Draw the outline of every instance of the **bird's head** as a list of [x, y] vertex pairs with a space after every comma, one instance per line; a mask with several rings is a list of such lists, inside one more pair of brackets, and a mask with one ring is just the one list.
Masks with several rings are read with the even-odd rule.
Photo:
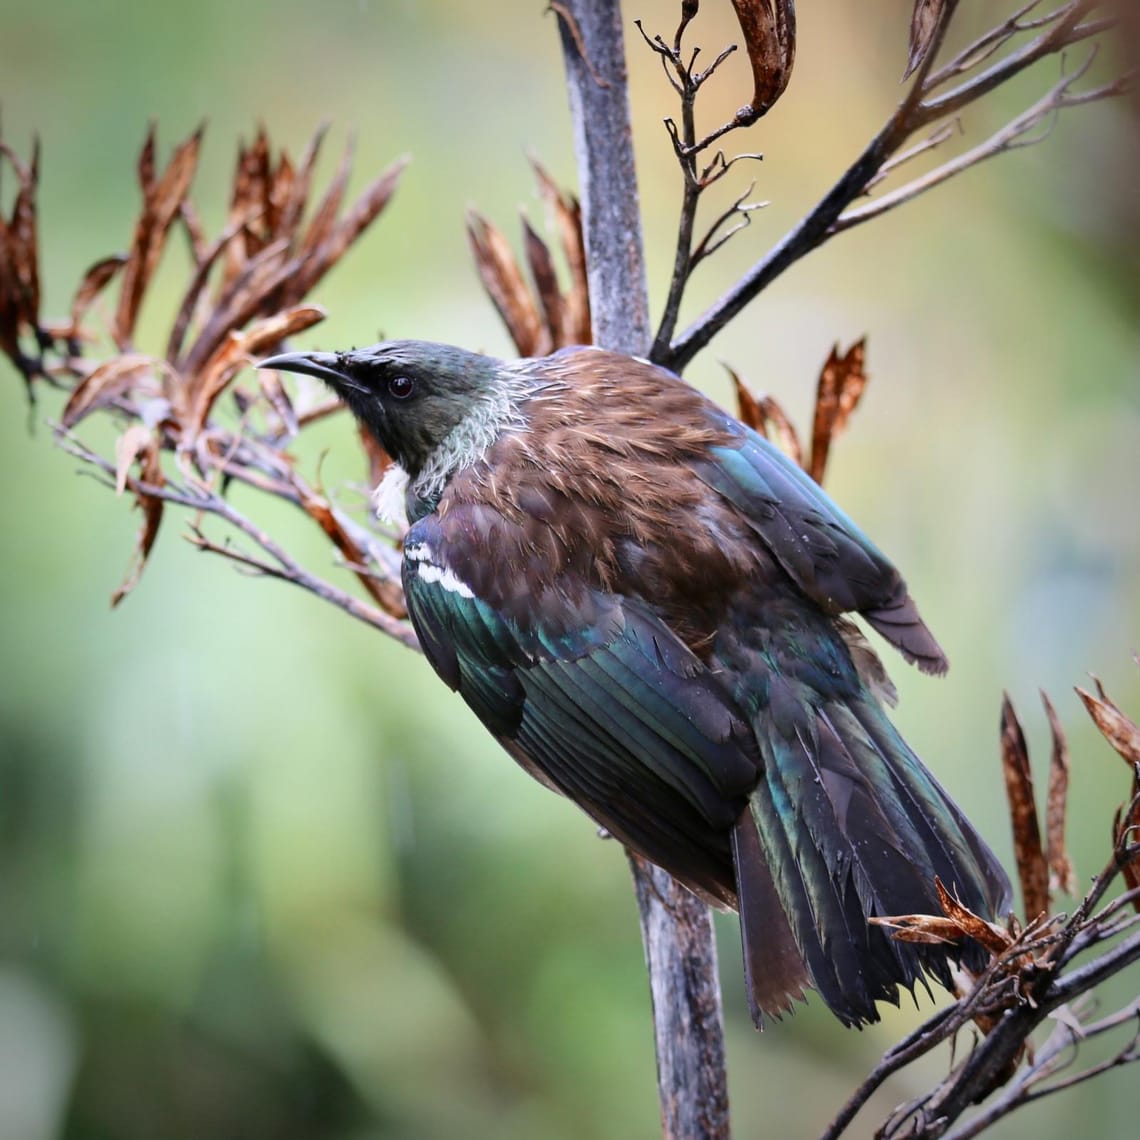
[[506, 397], [505, 365], [500, 360], [443, 344], [407, 340], [386, 342], [345, 352], [284, 353], [261, 362], [259, 366], [315, 376], [328, 384], [394, 459], [414, 478], [453, 432], [472, 417], [489, 423], [499, 414]]

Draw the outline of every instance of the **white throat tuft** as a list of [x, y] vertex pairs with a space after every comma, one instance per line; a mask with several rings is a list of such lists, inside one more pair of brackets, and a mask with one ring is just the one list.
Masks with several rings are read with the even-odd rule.
[[408, 525], [406, 510], [406, 495], [409, 479], [407, 471], [398, 464], [393, 463], [385, 472], [380, 482], [374, 490], [372, 500], [376, 515], [383, 522], [403, 527]]

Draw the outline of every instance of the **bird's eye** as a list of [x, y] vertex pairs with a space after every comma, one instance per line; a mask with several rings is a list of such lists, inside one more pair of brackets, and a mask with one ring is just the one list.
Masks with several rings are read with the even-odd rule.
[[388, 390], [390, 395], [395, 398], [401, 400], [408, 398], [413, 392], [415, 385], [411, 378], [404, 376], [394, 376], [388, 380]]

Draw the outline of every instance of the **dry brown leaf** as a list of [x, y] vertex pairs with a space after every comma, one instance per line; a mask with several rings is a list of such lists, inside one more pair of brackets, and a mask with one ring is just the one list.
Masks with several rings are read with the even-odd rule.
[[592, 340], [592, 332], [588, 282], [580, 203], [573, 195], [563, 193], [545, 170], [535, 159], [530, 159], [539, 187], [540, 194], [553, 217], [560, 235], [561, 246], [569, 272], [569, 287], [563, 297], [564, 344], [589, 344]]
[[1002, 761], [1010, 813], [1016, 863], [1022, 889], [1026, 920], [1031, 922], [1043, 913], [1049, 913], [1048, 868], [1042, 848], [1032, 777], [1024, 734], [1007, 693], [1003, 698], [1001, 717], [1001, 737]]
[[750, 104], [737, 112], [736, 121], [743, 125], [750, 124], [771, 109], [787, 87], [795, 61], [796, 31], [794, 0], [733, 0], [753, 72], [754, 91]]
[[545, 325], [549, 335], [551, 348], [563, 347], [569, 342], [564, 339], [564, 318], [562, 297], [553, 260], [546, 244], [535, 232], [524, 215], [522, 219], [524, 246], [536, 292], [543, 311]]
[[118, 305], [112, 325], [112, 336], [122, 352], [129, 347], [144, 295], [160, 260], [172, 222], [179, 216], [196, 169], [202, 134], [202, 127], [177, 147], [160, 179], [156, 183], [154, 175], [155, 133], [152, 125], [139, 160], [139, 177], [143, 192], [143, 205], [137, 222], [130, 252], [124, 268]]
[[1077, 693], [1084, 703], [1097, 727], [1108, 742], [1131, 767], [1140, 764], [1140, 728], [1108, 698], [1098, 678], [1093, 677], [1098, 695], [1094, 696], [1080, 687], [1075, 688]]
[[562, 192], [534, 158], [530, 161], [548, 216], [548, 226], [557, 230], [570, 278], [566, 291], [561, 288], [551, 246], [533, 228], [524, 214], [522, 220], [524, 248], [534, 291], [529, 288], [519, 263], [501, 232], [477, 212], [469, 209], [467, 223], [469, 242], [482, 283], [505, 324], [521, 356], [542, 355], [562, 346], [592, 343], [589, 291], [579, 203], [572, 195]]
[[403, 172], [411, 159], [404, 155], [393, 163], [363, 191], [341, 221], [309, 256], [301, 267], [295, 282], [287, 280], [285, 287], [285, 299], [288, 304], [299, 301], [342, 256], [356, 239], [384, 209], [398, 185]]
[[36, 204], [40, 153], [38, 139], [34, 144], [31, 163], [25, 167], [13, 149], [0, 139], [0, 157], [6, 157], [15, 172], [18, 184], [9, 221], [0, 216], [0, 347], [14, 358], [18, 355], [20, 331], [24, 325], [30, 330], [39, 329], [39, 308], [40, 298]]
[[763, 435], [767, 436], [766, 418], [763, 413], [760, 402], [754, 395], [735, 370], [726, 365], [726, 369], [734, 383], [736, 393], [738, 409], [737, 415], [742, 423]]
[[726, 365], [726, 369], [734, 383], [736, 393], [738, 409], [737, 416], [742, 423], [763, 435], [767, 435], [766, 423], [759, 402], [735, 370]]
[[189, 410], [189, 422], [183, 427], [191, 438], [197, 435], [204, 427], [215, 402], [249, 357], [266, 353], [286, 338], [313, 326], [325, 318], [325, 311], [320, 306], [300, 306], [256, 322], [246, 330], [230, 332], [196, 378]]
[[[1093, 677], [1097, 690], [1096, 696], [1079, 687], [1076, 690], [1103, 736], [1132, 769], [1133, 775], [1129, 805], [1118, 812], [1114, 827], [1114, 839], [1119, 847], [1130, 847], [1140, 842], [1140, 729], [1107, 695], [1099, 679]], [[1129, 890], [1140, 889], [1140, 863], [1133, 859], [1122, 867], [1122, 876]], [[1134, 900], [1133, 907], [1140, 914], [1140, 900]]]
[[1077, 887], [1075, 868], [1065, 846], [1065, 830], [1070, 767], [1067, 741], [1055, 709], [1047, 694], [1042, 691], [1041, 696], [1051, 730], [1052, 746], [1049, 783], [1046, 807], [1045, 851], [1050, 873], [1050, 890], [1061, 890], [1070, 895], [1075, 894]]
[[354, 143], [350, 140], [346, 147], [336, 172], [317, 208], [300, 244], [299, 252], [303, 255], [307, 255], [315, 251], [326, 241], [333, 231], [351, 172], [354, 148]]
[[[326, 312], [321, 306], [310, 305], [296, 307], [260, 320], [243, 332], [233, 334], [222, 352], [235, 352], [248, 356], [263, 355], [276, 346], [284, 339], [311, 327], [325, 318]], [[205, 410], [208, 415], [208, 406]]]
[[908, 79], [924, 60], [931, 45], [935, 32], [943, 18], [949, 15], [956, 6], [956, 0], [916, 0], [911, 21], [908, 48], [908, 59], [903, 79]]
[[549, 341], [536, 306], [528, 291], [520, 269], [506, 240], [499, 230], [474, 210], [469, 210], [467, 221], [469, 241], [479, 274], [485, 289], [505, 324], [519, 354], [524, 357], [542, 355], [550, 350]]
[[174, 222], [180, 215], [196, 171], [204, 127], [199, 127], [191, 136], [176, 148], [154, 190], [152, 206], [155, 214], [155, 227], [152, 240], [146, 252], [146, 261], [144, 267], [144, 289], [152, 278], [160, 259], [167, 235]]
[[[297, 488], [300, 494], [302, 508], [321, 528], [350, 565], [361, 566], [366, 563], [365, 554], [338, 521], [327, 499], [301, 483]], [[402, 589], [397, 582], [378, 579], [368, 573], [359, 573], [358, 579], [374, 600], [393, 616], [402, 619], [408, 615]]]
[[81, 325], [91, 305], [128, 260], [125, 255], [117, 254], [102, 259], [96, 262], [88, 269], [75, 293], [70, 310], [71, 335], [77, 337], [81, 335]]
[[266, 203], [266, 226], [272, 238], [290, 236], [283, 229], [284, 216], [292, 200], [296, 177], [296, 173], [289, 155], [283, 150], [279, 156], [276, 170], [272, 172]]
[[105, 406], [126, 393], [141, 380], [147, 377], [153, 377], [161, 366], [153, 357], [139, 353], [130, 353], [112, 357], [89, 373], [73, 390], [61, 415], [61, 425], [67, 429], [72, 428], [95, 409]]
[[890, 929], [894, 940], [902, 942], [940, 944], [952, 944], [961, 940], [963, 932], [956, 921], [945, 917], [919, 914], [892, 916], [873, 916], [868, 918], [869, 923]]
[[249, 232], [251, 253], [255, 253], [276, 236], [273, 229], [270, 198], [272, 182], [269, 142], [264, 126], [259, 125], [254, 142], [248, 153], [247, 164], [249, 183], [246, 189], [250, 201], [251, 213]]
[[[119, 495], [125, 490], [131, 465], [137, 461], [142, 482], [151, 486], [162, 486], [165, 481], [161, 467], [159, 445], [152, 432], [140, 423], [134, 423], [126, 430], [116, 444], [116, 487]], [[138, 584], [157, 536], [162, 518], [164, 504], [161, 498], [138, 491], [136, 501], [143, 514], [143, 519], [129, 566], [121, 584], [112, 595], [111, 604], [116, 607]]]
[[772, 438], [797, 465], [803, 466], [802, 448], [794, 425], [776, 400], [769, 396], [756, 397], [739, 375], [731, 367], [724, 365], [735, 385], [738, 405], [738, 418], [749, 427], [768, 438]]
[[215, 242], [196, 254], [196, 267], [195, 272], [181, 302], [173, 323], [167, 345], [166, 358], [172, 365], [178, 366], [178, 359], [186, 332], [194, 318], [210, 275], [220, 255], [242, 232], [244, 223], [241, 219], [229, 224]]
[[[1118, 824], [1117, 841], [1122, 847], [1135, 848], [1140, 842], [1140, 769], [1134, 775], [1130, 804], [1126, 812], [1119, 813], [1122, 817]], [[1123, 865], [1122, 875], [1129, 890], [1140, 890], [1140, 860], [1133, 859]], [[1140, 897], [1133, 900], [1132, 906], [1136, 912], [1140, 914]]]
[[249, 147], [239, 143], [226, 228], [236, 235], [226, 246], [219, 292], [224, 292], [244, 269], [249, 259], [260, 251], [268, 243], [253, 230], [254, 221], [262, 217], [264, 209], [264, 182], [266, 175], [259, 145], [264, 148], [264, 158], [267, 163], [267, 145], [263, 128], [259, 128], [254, 144]]
[[144, 198], [152, 192], [155, 180], [157, 138], [156, 125], [152, 120], [148, 127], [147, 135], [137, 161], [137, 174], [140, 187], [143, 191]]
[[241, 329], [245, 324], [267, 308], [275, 311], [275, 306], [269, 305], [268, 299], [286, 279], [296, 274], [299, 262], [289, 256], [289, 242], [283, 238], [267, 246], [247, 263], [242, 272], [218, 297], [206, 322], [183, 355], [178, 368], [190, 378], [191, 387], [198, 388], [196, 377], [229, 335]]
[[130, 468], [140, 453], [144, 453], [152, 443], [151, 432], [142, 424], [137, 422], [130, 425], [118, 439], [115, 444], [116, 464], [116, 475], [115, 488], [117, 496], [123, 494]]
[[801, 443], [793, 424], [779, 403], [771, 396], [760, 397], [760, 408], [768, 428], [765, 434], [774, 434], [774, 440], [787, 455], [799, 466], [803, 466], [803, 455]]
[[278, 372], [271, 370], [258, 369], [257, 374], [259, 386], [268, 403], [280, 420], [287, 434], [294, 438], [299, 432], [299, 424], [291, 401]]
[[1003, 928], [980, 917], [963, 905], [947, 891], [941, 880], [935, 877], [935, 885], [943, 915], [914, 914], [869, 917], [869, 923], [892, 929], [892, 937], [899, 941], [934, 943], [953, 943], [970, 936], [996, 956], [1013, 945], [1013, 936]]
[[[1135, 849], [1140, 843], [1140, 770], [1134, 776], [1130, 802], [1127, 808], [1122, 807], [1117, 810], [1114, 821], [1113, 832], [1114, 842], [1117, 848], [1125, 851]], [[1140, 889], [1140, 860], [1133, 858], [1122, 866], [1121, 873], [1128, 891]], [[1135, 898], [1132, 903], [1133, 909], [1140, 914], [1140, 898]]]
[[963, 933], [973, 938], [993, 954], [1001, 954], [1013, 944], [1013, 937], [1003, 928], [976, 915], [952, 896], [938, 877], [935, 877], [935, 885], [941, 906], [947, 918], [953, 921]]
[[316, 162], [328, 129], [328, 124], [321, 124], [314, 133], [297, 163], [291, 184], [289, 199], [283, 206], [279, 224], [279, 235], [292, 237], [300, 222], [308, 197]]
[[188, 198], [183, 201], [179, 214], [179, 218], [188, 237], [195, 266], [199, 265], [206, 254], [210, 244], [207, 240], [204, 228], [192, 202]]
[[866, 337], [857, 342], [845, 353], [840, 355], [838, 345], [833, 347], [819, 377], [812, 435], [812, 446], [809, 473], [816, 482], [822, 484], [831, 445], [845, 428], [865, 389], [868, 379], [865, 369]]
[[13, 270], [13, 260], [9, 246], [8, 222], [0, 215], [0, 349], [15, 360], [19, 352], [19, 335], [21, 324], [19, 308], [17, 284]]
[[34, 142], [31, 164], [26, 168], [18, 167], [19, 187], [13, 206], [9, 230], [10, 251], [15, 254], [15, 272], [21, 287], [24, 320], [32, 329], [38, 326], [40, 299], [36, 196], [39, 176], [40, 146], [38, 139]]

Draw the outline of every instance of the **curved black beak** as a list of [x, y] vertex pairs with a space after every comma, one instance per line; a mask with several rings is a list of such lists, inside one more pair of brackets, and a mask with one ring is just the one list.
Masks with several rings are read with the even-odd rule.
[[259, 369], [275, 369], [314, 376], [338, 388], [350, 387], [359, 388], [357, 383], [342, 370], [341, 357], [337, 353], [317, 352], [291, 352], [277, 355], [262, 361], [255, 366]]

